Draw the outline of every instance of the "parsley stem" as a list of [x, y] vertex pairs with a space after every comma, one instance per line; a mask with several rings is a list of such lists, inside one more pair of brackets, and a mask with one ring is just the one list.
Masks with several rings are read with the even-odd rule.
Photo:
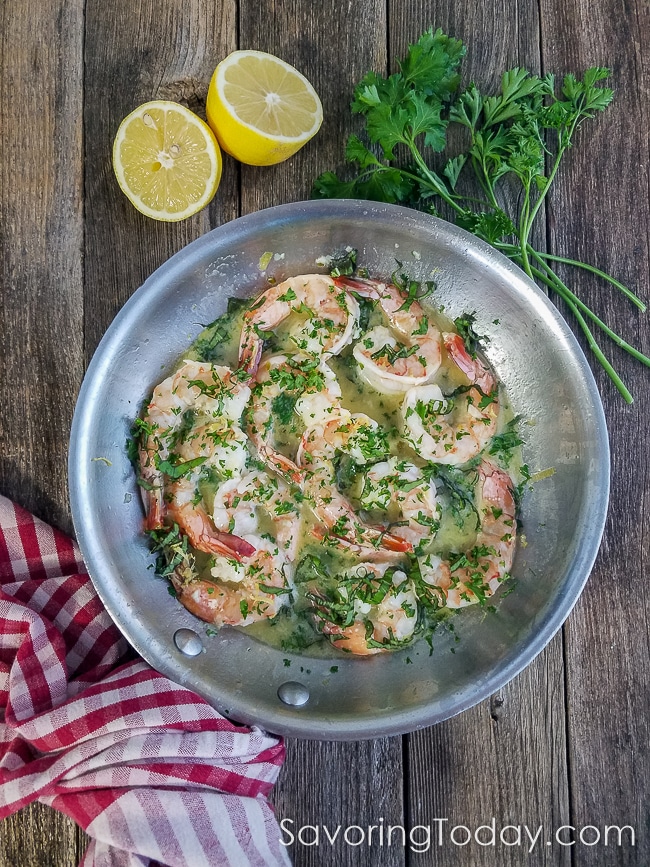
[[580, 261], [548, 253], [537, 251], [537, 255], [544, 259], [581, 268], [607, 281], [620, 291], [642, 312], [646, 312], [647, 308], [646, 304], [630, 289], [610, 275], [596, 267]]
[[449, 194], [446, 188], [429, 168], [423, 158], [418, 148], [412, 139], [409, 139], [405, 142], [409, 148], [417, 165], [434, 191], [458, 213], [463, 213], [463, 209]]
[[[624, 399], [630, 405], [634, 399], [617, 372], [607, 358], [597, 342], [588, 324], [582, 314], [578, 304], [582, 304], [572, 291], [562, 283], [552, 271], [548, 274], [537, 268], [531, 267], [532, 274], [561, 297], [574, 315], [581, 329], [585, 335], [589, 347]], [[607, 326], [595, 317], [598, 323], [609, 333]], [[593, 315], [588, 307], [585, 311]], [[650, 363], [649, 358], [643, 363]]]
[[524, 199], [521, 212], [519, 233], [518, 237], [522, 260], [522, 264], [525, 271], [531, 278], [533, 277], [530, 266], [528, 255], [529, 246], [528, 241], [532, 220], [529, 219], [530, 209], [530, 187], [526, 184]]
[[621, 378], [607, 358], [597, 342], [589, 326], [575, 302], [579, 299], [569, 290], [564, 290], [554, 284], [553, 280], [547, 279], [545, 274], [533, 267], [534, 274], [550, 288], [557, 292], [563, 299], [575, 317], [586, 338], [589, 347], [624, 399], [629, 404], [633, 403], [634, 399]]
[[531, 255], [541, 266], [552, 282], [554, 287], [558, 290], [563, 297], [569, 296], [574, 304], [598, 325], [616, 344], [646, 366], [650, 366], [650, 358], [642, 353], [618, 335], [585, 304], [579, 299], [540, 256], [534, 249], [530, 248]]
[[[533, 207], [529, 212], [525, 235], [521, 237], [522, 244], [527, 244], [530, 230], [540, 208], [543, 203], [558, 170], [564, 152], [564, 148], [560, 148], [554, 162], [553, 167]], [[527, 194], [530, 188], [528, 187]]]
[[[475, 156], [472, 156], [472, 165], [480, 185], [488, 197], [490, 201], [491, 206], [497, 211], [501, 210], [495, 194], [493, 182], [491, 180], [485, 162], [485, 158], [481, 159], [480, 164], [477, 160]], [[474, 131], [472, 132], [473, 138], [472, 144], [474, 147]]]
[[560, 138], [558, 146], [558, 151], [551, 170], [532, 210], [529, 217], [528, 228], [525, 237], [521, 237], [522, 243], [528, 243], [528, 236], [533, 223], [538, 213], [555, 178], [565, 151], [569, 147], [580, 120], [585, 119], [581, 111], [574, 118], [569, 130], [564, 129], [560, 134]]
[[[547, 260], [569, 265], [580, 268], [600, 277], [608, 282], [620, 291], [644, 314], [647, 310], [647, 306], [634, 292], [610, 275], [598, 268], [587, 263], [541, 251], [535, 250], [536, 257], [540, 259]], [[519, 245], [502, 242], [498, 242], [494, 245], [507, 256], [517, 255], [520, 251]]]
[[595, 339], [592, 332], [584, 318], [571, 298], [562, 294], [562, 296], [576, 318], [582, 330], [586, 337], [588, 344], [596, 357], [626, 402], [630, 405], [635, 400], [612, 365], [606, 357]]

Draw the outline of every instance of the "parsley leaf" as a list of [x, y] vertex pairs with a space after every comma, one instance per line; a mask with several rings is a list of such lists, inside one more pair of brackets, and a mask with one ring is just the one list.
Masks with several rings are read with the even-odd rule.
[[[314, 197], [352, 197], [402, 204], [447, 217], [504, 253], [530, 276], [564, 300], [587, 339], [591, 349], [627, 402], [632, 396], [604, 354], [592, 331], [596, 327], [643, 364], [650, 367], [650, 359], [625, 341], [586, 305], [554, 270], [555, 262], [586, 270], [616, 288], [643, 312], [646, 304], [616, 279], [584, 262], [535, 250], [531, 242], [532, 230], [554, 180], [565, 152], [575, 144], [580, 126], [610, 105], [614, 91], [602, 85], [610, 70], [595, 65], [580, 77], [570, 74], [563, 78], [559, 94], [553, 74], [538, 76], [519, 66], [503, 72], [497, 93], [483, 93], [475, 83], [459, 91], [461, 61], [467, 51], [460, 41], [431, 28], [409, 47], [396, 72], [387, 77], [369, 71], [356, 86], [350, 109], [364, 117], [367, 142], [357, 135], [349, 137], [345, 152], [354, 174], [344, 179], [329, 171], [314, 182]], [[447, 134], [450, 124], [464, 127], [466, 149], [458, 154], [457, 140], [452, 155], [447, 153]], [[436, 154], [443, 154], [440, 165], [436, 167]]]

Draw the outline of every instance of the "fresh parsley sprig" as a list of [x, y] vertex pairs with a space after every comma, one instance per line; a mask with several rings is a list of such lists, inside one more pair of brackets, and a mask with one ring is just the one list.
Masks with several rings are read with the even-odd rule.
[[[461, 41], [431, 29], [409, 48], [396, 73], [386, 78], [370, 71], [353, 92], [352, 111], [364, 116], [368, 145], [353, 134], [346, 143], [346, 160], [356, 166], [356, 176], [343, 181], [330, 171], [315, 180], [313, 196], [363, 198], [406, 205], [446, 217], [486, 241], [518, 264], [529, 276], [562, 298], [574, 315], [590, 347], [627, 402], [633, 397], [606, 357], [595, 336], [595, 327], [643, 364], [650, 367], [650, 359], [619, 336], [573, 292], [554, 270], [556, 263], [580, 268], [609, 283], [642, 311], [647, 307], [634, 293], [611, 276], [588, 263], [535, 250], [530, 241], [532, 229], [564, 158], [582, 124], [607, 108], [614, 92], [602, 84], [610, 70], [593, 66], [580, 77], [565, 75], [558, 92], [553, 75], [537, 76], [520, 67], [505, 71], [498, 94], [484, 95], [474, 83], [459, 92], [460, 65], [466, 50]], [[463, 129], [467, 148], [435, 166], [436, 155], [445, 152], [449, 125]]]

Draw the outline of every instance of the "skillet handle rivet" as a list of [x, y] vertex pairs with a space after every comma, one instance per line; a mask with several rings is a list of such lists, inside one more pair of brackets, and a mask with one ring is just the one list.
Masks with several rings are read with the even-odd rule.
[[185, 655], [191, 657], [199, 655], [203, 650], [203, 645], [199, 636], [192, 630], [188, 628], [181, 628], [176, 631], [173, 637], [174, 643], [179, 651]]
[[277, 692], [279, 699], [285, 704], [293, 706], [301, 706], [307, 703], [310, 697], [309, 690], [303, 685], [297, 682], [289, 681], [280, 685]]

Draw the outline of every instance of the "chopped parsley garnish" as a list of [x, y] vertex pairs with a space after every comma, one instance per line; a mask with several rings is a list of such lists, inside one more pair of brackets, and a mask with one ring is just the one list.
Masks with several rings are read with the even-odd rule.
[[334, 254], [328, 258], [330, 273], [331, 277], [349, 276], [353, 275], [356, 269], [357, 253], [356, 249], [350, 248], [338, 253]]
[[170, 460], [160, 460], [158, 455], [155, 455], [155, 461], [157, 469], [172, 479], [178, 479], [190, 474], [195, 468], [205, 463], [208, 457], [199, 457], [183, 462], [175, 463]]
[[487, 339], [483, 336], [478, 334], [474, 327], [476, 319], [476, 312], [464, 314], [454, 320], [454, 324], [459, 334], [463, 340], [467, 352], [474, 358], [479, 347], [481, 343]]
[[297, 400], [296, 397], [286, 392], [282, 392], [274, 397], [271, 405], [273, 413], [281, 424], [285, 425], [289, 425], [292, 421]]
[[489, 454], [498, 457], [508, 468], [514, 456], [514, 451], [526, 441], [519, 434], [517, 427], [521, 420], [521, 416], [516, 416], [508, 422], [503, 432], [494, 436], [489, 447]]
[[233, 321], [239, 313], [248, 306], [248, 299], [229, 298], [227, 308], [227, 313], [206, 327], [203, 333], [193, 345], [199, 361], [210, 362], [218, 361], [221, 344], [229, 339], [232, 333]]

